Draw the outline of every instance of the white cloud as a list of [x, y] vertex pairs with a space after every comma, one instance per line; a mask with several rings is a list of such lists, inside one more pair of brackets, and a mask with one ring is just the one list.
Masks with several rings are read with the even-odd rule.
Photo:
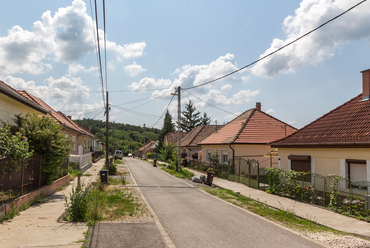
[[[74, 62], [78, 60], [85, 54], [95, 52], [95, 47], [93, 27], [94, 24], [91, 18], [86, 12], [86, 6], [83, 0], [73, 0], [72, 5], [64, 8], [59, 8], [52, 17], [51, 11], [45, 11], [42, 16], [41, 20], [34, 22], [31, 31], [25, 30], [19, 26], [15, 26], [8, 30], [8, 35], [0, 38], [0, 76], [5, 76], [16, 73], [22, 73], [39, 74], [51, 69], [52, 67], [50, 63], [53, 60], [63, 62]], [[118, 62], [120, 60], [142, 56], [146, 43], [142, 42], [121, 45], [107, 40], [107, 49], [116, 53]], [[99, 30], [100, 39], [104, 38], [104, 32]]]
[[20, 78], [15, 78], [11, 76], [7, 76], [4, 80], [4, 82], [17, 89], [23, 89], [28, 90], [32, 94], [40, 98], [56, 110], [75, 110], [75, 108], [80, 109], [84, 99], [88, 99], [90, 95], [88, 91], [91, 89], [88, 86], [84, 85], [80, 78], [68, 77], [63, 77], [56, 79], [49, 77], [45, 82], [49, 85], [41, 86], [36, 86], [35, 81], [27, 81], [27, 82]]
[[197, 97], [201, 98], [204, 102], [202, 102], [198, 100], [196, 100], [195, 106], [198, 108], [203, 108], [207, 106], [206, 102], [214, 105], [219, 106], [222, 108], [229, 107], [251, 102], [252, 99], [259, 94], [259, 90], [254, 91], [246, 90], [242, 90], [238, 92], [228, 99], [227, 97], [223, 95], [221, 91], [217, 90], [210, 90], [207, 94], [199, 96]]
[[166, 87], [172, 84], [171, 80], [167, 79], [162, 79], [156, 80], [153, 78], [149, 78], [147, 77], [142, 79], [138, 82], [139, 83], [135, 82], [128, 86], [131, 90], [136, 91], [147, 90], [155, 88]]
[[296, 127], [298, 123], [295, 121], [290, 121], [286, 123], [288, 123], [288, 124], [294, 127]]
[[230, 84], [226, 84], [222, 86], [221, 89], [222, 91], [226, 91], [231, 89], [232, 87], [232, 85]]
[[244, 83], [246, 83], [250, 80], [251, 76], [250, 75], [246, 75], [246, 76], [241, 77], [241, 81]]
[[97, 74], [98, 68], [99, 67], [94, 67], [92, 66], [88, 69], [83, 66], [83, 65], [77, 63], [73, 63], [68, 65], [67, 75], [70, 76], [72, 76], [82, 72], [83, 73], [90, 73]]
[[142, 72], [147, 71], [147, 69], [143, 69], [141, 65], [136, 64], [136, 62], [132, 62], [134, 63], [130, 65], [127, 65], [125, 68], [124, 66], [124, 70], [129, 76], [134, 77], [141, 73]]
[[268, 109], [270, 110], [265, 111], [267, 114], [272, 115], [276, 112], [272, 109]]
[[[366, 2], [320, 29], [264, 60], [256, 64], [252, 69], [252, 74], [257, 76], [274, 77], [281, 73], [293, 73], [297, 68], [308, 65], [315, 65], [334, 56], [337, 51], [350, 42], [370, 37], [370, 29], [367, 27], [370, 22], [370, 2]], [[277, 38], [272, 41], [271, 47], [266, 50], [260, 57], [262, 57], [288, 43], [348, 9], [350, 7], [359, 2], [356, 0], [303, 0], [299, 8], [295, 10], [295, 15], [286, 17], [283, 24], [283, 28], [286, 33], [286, 39], [282, 40]]]

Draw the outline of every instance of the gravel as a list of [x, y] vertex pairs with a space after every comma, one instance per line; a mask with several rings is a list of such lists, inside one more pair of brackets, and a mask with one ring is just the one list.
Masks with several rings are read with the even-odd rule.
[[330, 247], [337, 248], [370, 248], [370, 241], [365, 240], [357, 237], [351, 236], [343, 236], [337, 235], [330, 233], [306, 233], [305, 235], [312, 239], [316, 240], [321, 243]]

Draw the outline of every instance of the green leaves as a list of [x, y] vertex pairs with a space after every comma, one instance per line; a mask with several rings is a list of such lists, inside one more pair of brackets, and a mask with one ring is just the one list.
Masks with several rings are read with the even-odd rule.
[[28, 141], [26, 137], [22, 136], [22, 134], [18, 132], [12, 135], [8, 126], [4, 128], [0, 128], [0, 158], [5, 157], [7, 158], [12, 162], [3, 164], [0, 168], [0, 177], [6, 173], [14, 171], [18, 171], [21, 166], [23, 159], [30, 157], [32, 155], [32, 151], [30, 151]]

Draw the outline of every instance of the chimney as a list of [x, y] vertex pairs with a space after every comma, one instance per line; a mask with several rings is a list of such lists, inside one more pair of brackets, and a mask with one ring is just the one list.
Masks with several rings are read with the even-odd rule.
[[256, 102], [256, 108], [261, 111], [261, 102]]
[[362, 100], [368, 100], [370, 97], [370, 69], [363, 71], [361, 71], [362, 75], [363, 92], [362, 96]]
[[71, 120], [72, 120], [72, 116], [66, 116]]

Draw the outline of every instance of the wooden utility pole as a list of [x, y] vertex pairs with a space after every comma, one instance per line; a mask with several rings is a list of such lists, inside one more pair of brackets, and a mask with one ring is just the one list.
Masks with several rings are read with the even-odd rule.
[[106, 169], [109, 170], [109, 162], [108, 143], [109, 139], [108, 138], [109, 129], [108, 131], [109, 116], [109, 112], [108, 95], [108, 90], [106, 93]]
[[145, 141], [145, 123], [143, 128], [144, 130], [144, 144], [143, 148], [144, 146], [143, 155], [146, 156], [145, 151], [145, 147], [146, 149], [145, 144], [146, 146]]

